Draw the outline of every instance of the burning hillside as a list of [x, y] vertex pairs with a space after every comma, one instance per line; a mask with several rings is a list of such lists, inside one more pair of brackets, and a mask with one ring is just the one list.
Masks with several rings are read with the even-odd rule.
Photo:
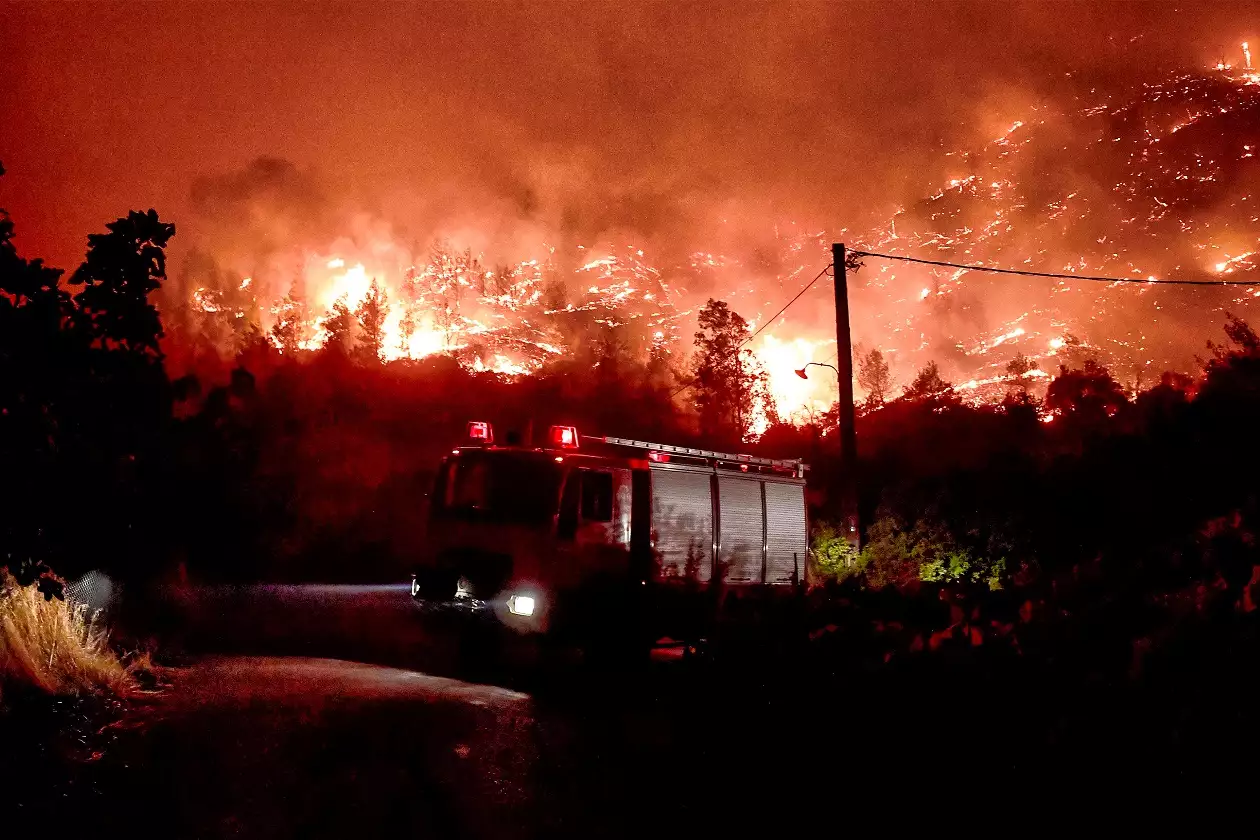
[[[1260, 81], [1246, 56], [1242, 70], [1222, 64], [1210, 72], [1185, 73], [1122, 95], [1093, 89], [1066, 110], [1037, 105], [979, 151], [953, 154], [957, 174], [933, 194], [898, 213], [883, 230], [866, 238], [865, 247], [930, 259], [1060, 273], [1136, 279], [1241, 280], [1255, 274], [1260, 223], [1252, 188], [1260, 177], [1254, 158], [1260, 143]], [[1150, 384], [1164, 369], [1188, 369], [1205, 339], [1217, 335], [1225, 310], [1245, 316], [1260, 287], [1206, 287], [1002, 277], [956, 269], [931, 269], [870, 259], [860, 279], [871, 287], [858, 311], [862, 331], [911, 366], [930, 356], [940, 359], [965, 386], [976, 390], [1001, 377], [1008, 360], [1018, 352], [1039, 360], [1043, 371], [1097, 356], [1127, 385]]]
[[[684, 258], [657, 255], [624, 240], [552, 248], [539, 236], [511, 261], [463, 243], [479, 238], [455, 235], [411, 246], [395, 226], [357, 220], [354, 232], [322, 242], [301, 231], [288, 240], [282, 225], [267, 249], [193, 263], [187, 274], [189, 331], [222, 349], [258, 333], [283, 351], [311, 350], [358, 328], [365, 305], [379, 308], [380, 356], [387, 360], [451, 353], [471, 368], [526, 375], [595, 336], [612, 337], [633, 354], [671, 357], [676, 368], [689, 348], [691, 314], [710, 296], [723, 297], [757, 326], [827, 263], [832, 235], [855, 247], [932, 259], [1062, 273], [1151, 280], [1135, 284], [1005, 277], [869, 259], [851, 283], [855, 343], [884, 350], [902, 384], [929, 358], [980, 399], [998, 392], [1007, 362], [1019, 352], [1039, 362], [1042, 374], [1097, 356], [1128, 386], [1151, 382], [1165, 369], [1188, 369], [1205, 339], [1216, 335], [1225, 310], [1247, 317], [1260, 288], [1161, 286], [1158, 279], [1241, 279], [1257, 270], [1260, 220], [1252, 194], [1260, 136], [1260, 76], [1252, 72], [1248, 54], [1238, 64], [1178, 75], [1126, 91], [1089, 90], [1068, 103], [1034, 103], [979, 149], [947, 154], [948, 180], [865, 235], [774, 226], [770, 258], [699, 251]], [[823, 281], [754, 342], [783, 414], [827, 406], [835, 389], [823, 377], [802, 381], [791, 373], [806, 362], [834, 359], [829, 282]]]

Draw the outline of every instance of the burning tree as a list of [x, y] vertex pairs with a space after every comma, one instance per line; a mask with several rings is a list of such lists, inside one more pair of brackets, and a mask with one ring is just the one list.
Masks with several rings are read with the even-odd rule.
[[461, 305], [466, 288], [480, 287], [483, 283], [481, 266], [468, 249], [461, 253], [453, 251], [446, 242], [438, 242], [433, 245], [427, 263], [420, 269], [409, 272], [409, 284], [413, 291], [413, 303], [422, 311], [430, 315], [434, 326], [442, 333], [445, 349], [452, 349], [461, 313]]
[[294, 289], [290, 289], [281, 305], [278, 307], [277, 318], [270, 332], [271, 341], [282, 353], [292, 355], [300, 350], [306, 337], [307, 309], [304, 300]]

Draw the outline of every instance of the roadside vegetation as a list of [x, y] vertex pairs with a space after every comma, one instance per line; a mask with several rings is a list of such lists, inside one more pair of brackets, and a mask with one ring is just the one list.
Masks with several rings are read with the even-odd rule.
[[164, 245], [174, 231], [153, 213], [134, 213], [107, 226], [107, 233], [91, 235], [85, 262], [63, 283], [62, 271], [19, 257], [12, 240], [15, 227], [0, 209], [0, 454], [5, 479], [0, 484], [0, 698], [7, 702], [15, 695], [125, 694], [135, 686], [134, 676], [110, 647], [108, 633], [85, 608], [66, 601], [62, 575], [86, 571], [73, 558], [111, 556], [128, 550], [145, 522], [148, 481], [169, 408], [158, 343], [161, 330], [158, 314], [149, 297], [164, 276]]
[[0, 570], [0, 704], [10, 692], [32, 691], [57, 696], [96, 692], [125, 695], [135, 690], [138, 684], [132, 672], [110, 647], [108, 630], [94, 621], [85, 605], [76, 605], [34, 583], [22, 587], [8, 571]]
[[[1216, 737], [1255, 730], [1254, 701], [1260, 690], [1250, 664], [1260, 652], [1260, 497], [1252, 478], [1260, 467], [1260, 442], [1252, 431], [1260, 415], [1260, 338], [1246, 321], [1228, 316], [1223, 343], [1209, 342], [1197, 376], [1167, 373], [1145, 390], [1128, 390], [1093, 360], [1066, 360], [1042, 395], [1028, 392], [1026, 359], [1011, 363], [1008, 397], [997, 405], [966, 405], [942, 382], [928, 370], [899, 397], [864, 407], [859, 418], [861, 511], [865, 538], [861, 552], [851, 550], [828, 519], [826, 478], [814, 492], [822, 497], [814, 518], [812, 618], [816, 657], [841, 674], [867, 670], [887, 678], [890, 693], [964, 692], [980, 710], [998, 693], [1024, 698], [997, 728], [1057, 744], [1065, 737], [1129, 741], [1126, 760], [1166, 769], [1216, 748]], [[815, 471], [825, 477], [839, 466], [825, 454]], [[1072, 696], [1091, 696], [1091, 704], [1079, 705]]]

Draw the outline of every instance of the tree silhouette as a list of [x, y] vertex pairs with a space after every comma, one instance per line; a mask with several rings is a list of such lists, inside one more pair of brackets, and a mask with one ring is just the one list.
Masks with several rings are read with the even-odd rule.
[[754, 355], [742, 346], [751, 334], [747, 322], [724, 302], [710, 299], [699, 313], [698, 322], [700, 329], [695, 335], [696, 354], [693, 363], [693, 380], [696, 403], [699, 409], [702, 433], [717, 440], [740, 441], [748, 436], [758, 402], [767, 407], [767, 377]]
[[885, 402], [892, 388], [892, 379], [889, 366], [882, 353], [877, 349], [873, 349], [861, 357], [858, 362], [857, 383], [866, 393], [865, 404], [867, 408], [877, 408]]
[[1214, 365], [1227, 364], [1238, 358], [1252, 358], [1260, 356], [1260, 338], [1246, 321], [1231, 313], [1226, 313], [1227, 321], [1223, 328], [1230, 343], [1221, 345], [1209, 340], [1206, 345], [1213, 357], [1208, 361], [1199, 360], [1201, 366], [1208, 368]]
[[175, 232], [175, 225], [160, 222], [155, 209], [144, 213], [133, 211], [127, 217], [106, 225], [110, 233], [88, 235], [89, 249], [85, 262], [72, 274], [69, 283], [84, 286], [75, 296], [77, 326], [88, 334], [94, 345], [106, 349], [119, 349], [161, 359], [159, 340], [163, 334], [159, 315], [149, 296], [158, 290], [165, 277], [165, 246]]
[[1011, 389], [1015, 391], [1027, 392], [1030, 381], [1029, 373], [1038, 368], [1038, 364], [1036, 360], [1030, 358], [1022, 353], [1018, 353], [1006, 366], [1005, 370]]
[[938, 364], [934, 361], [929, 361], [917, 374], [912, 383], [905, 388], [904, 399], [911, 401], [921, 401], [939, 398], [946, 394], [953, 386], [943, 379], [940, 373]]
[[4, 475], [0, 488], [0, 566], [7, 566], [24, 581], [48, 553], [46, 537], [54, 515], [49, 503], [57, 491], [55, 476], [64, 420], [61, 409], [69, 392], [63, 368], [75, 361], [74, 347], [63, 328], [73, 310], [70, 297], [59, 285], [62, 271], [44, 266], [41, 260], [26, 260], [19, 256], [13, 243], [14, 226], [6, 211], [0, 209], [0, 459]]
[[[165, 278], [165, 247], [175, 227], [160, 221], [155, 211], [133, 213], [108, 225], [106, 233], [90, 235], [86, 259], [69, 282], [82, 288], [72, 297], [59, 286], [60, 272], [20, 258], [12, 244], [12, 222], [0, 211], [0, 463], [4, 464], [5, 481], [0, 483], [4, 552], [19, 563], [53, 557], [60, 569], [89, 562], [102, 567], [124, 559], [134, 567], [153, 556], [148, 541], [155, 531], [146, 527], [158, 511], [149, 492], [152, 477], [162, 470], [171, 402], [160, 346], [161, 322], [150, 298]], [[59, 522], [65, 511], [50, 501], [74, 492], [74, 528]]]
[[357, 361], [364, 364], [375, 364], [380, 362], [384, 341], [384, 324], [387, 313], [387, 300], [385, 292], [374, 278], [366, 296], [355, 312], [358, 329], [358, 336], [354, 348], [354, 355]]
[[353, 331], [356, 321], [354, 314], [349, 308], [347, 297], [343, 295], [335, 301], [330, 314], [322, 321], [322, 326], [327, 334], [327, 339], [323, 347], [324, 353], [336, 356], [348, 356], [352, 348]]
[[1062, 365], [1059, 374], [1048, 388], [1045, 400], [1045, 408], [1063, 417], [1071, 418], [1084, 427], [1101, 427], [1128, 406], [1128, 400], [1121, 385], [1110, 375], [1109, 371], [1095, 360], [1091, 359], [1086, 361], [1081, 369], [1069, 369]]

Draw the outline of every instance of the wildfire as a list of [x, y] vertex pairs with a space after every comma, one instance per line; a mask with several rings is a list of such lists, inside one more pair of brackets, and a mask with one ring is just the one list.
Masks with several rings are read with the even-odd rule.
[[[896, 347], [894, 379], [904, 385], [924, 362], [936, 359], [960, 390], [981, 400], [1001, 393], [1006, 364], [1017, 354], [1078, 365], [1086, 352], [1119, 371], [1138, 364], [1185, 370], [1202, 336], [1212, 334], [1223, 310], [1244, 314], [1260, 292], [1250, 288], [1190, 292], [1160, 284], [1160, 278], [1246, 276], [1260, 269], [1260, 213], [1247, 189], [1256, 179], [1253, 135], [1260, 130], [1260, 80], [1245, 42], [1238, 69], [1220, 61], [1216, 72], [1187, 72], [1129, 91], [1090, 93], [1068, 108], [1033, 102], [1018, 119], [1004, 118], [980, 148], [951, 152], [949, 175], [866, 234], [844, 234], [851, 247], [1068, 274], [1115, 276], [1147, 282], [1106, 284], [1072, 280], [999, 279], [967, 270], [867, 261], [851, 286], [854, 340], [887, 352]], [[564, 254], [539, 241], [527, 258], [508, 263], [442, 242], [418, 254], [383, 234], [320, 244], [293, 257], [297, 272], [268, 274], [249, 265], [236, 282], [193, 286], [188, 304], [199, 314], [235, 325], [253, 321], [276, 347], [322, 348], [349, 312], [354, 333], [371, 303], [380, 303], [381, 358], [398, 361], [451, 352], [469, 369], [522, 377], [571, 352], [599, 329], [634, 338], [633, 353], [659, 353], [683, 371], [693, 314], [709, 296], [722, 297], [753, 323], [771, 315], [829, 260], [830, 234], [779, 221], [772, 226], [778, 251], [758, 270], [747, 257], [708, 249], [690, 251], [671, 264], [630, 243], [589, 245]], [[805, 380], [793, 373], [809, 362], [832, 362], [836, 352], [828, 307], [816, 312], [826, 280], [753, 342], [779, 415], [797, 419], [830, 407], [837, 389], [830, 370], [813, 367]], [[1186, 318], [1198, 312], [1203, 326], [1187, 345]]]
[[460, 252], [440, 243], [416, 261], [395, 242], [386, 238], [356, 249], [348, 240], [336, 243], [341, 253], [306, 253], [297, 260], [302, 267], [295, 281], [259, 285], [248, 279], [231, 289], [195, 288], [189, 306], [204, 317], [230, 312], [234, 318], [252, 317], [268, 341], [283, 352], [290, 342], [296, 349], [315, 350], [325, 347], [337, 330], [358, 338], [372, 317], [378, 320], [380, 356], [385, 361], [421, 358], [439, 353], [458, 353], [470, 369], [520, 377], [536, 371], [547, 359], [562, 355], [569, 343], [564, 334], [567, 323], [587, 322], [609, 328], [630, 327], [643, 331], [647, 345], [664, 347], [676, 343], [679, 314], [672, 290], [638, 248], [614, 249], [588, 260], [565, 277], [547, 256], [489, 271], [467, 250]]

